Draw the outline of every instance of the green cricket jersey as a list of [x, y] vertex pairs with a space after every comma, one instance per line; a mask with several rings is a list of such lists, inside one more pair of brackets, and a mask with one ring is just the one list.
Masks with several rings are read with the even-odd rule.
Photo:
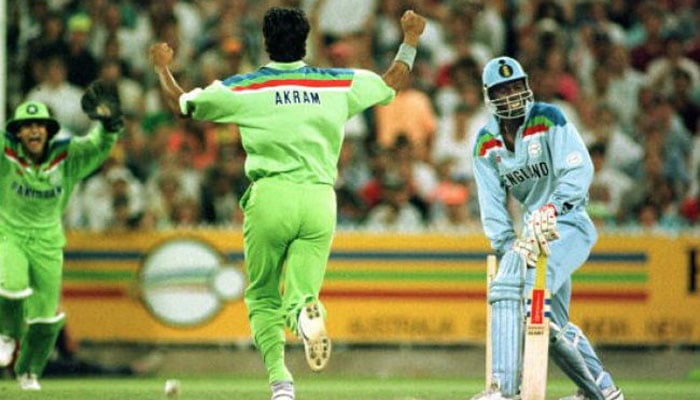
[[243, 146], [247, 154], [245, 169], [247, 177], [252, 181], [267, 177], [278, 176], [282, 179], [299, 183], [317, 183], [333, 185], [337, 175], [337, 163], [344, 132], [344, 123], [353, 115], [375, 104], [387, 104], [395, 97], [395, 91], [385, 83], [379, 75], [368, 70], [327, 68], [313, 68], [300, 61], [289, 63], [272, 62], [252, 73], [236, 75], [222, 81], [216, 81], [204, 89], [195, 89], [180, 96], [181, 112], [195, 119], [226, 123], [236, 123], [240, 128]]
[[3, 155], [0, 159], [0, 234], [19, 234], [23, 236], [37, 236], [47, 240], [56, 245], [63, 246], [65, 242], [61, 218], [71, 193], [77, 183], [91, 173], [106, 159], [118, 136], [113, 133], [107, 133], [100, 125], [84, 137], [75, 137], [64, 139], [56, 139], [49, 142], [49, 155], [41, 165], [35, 165], [30, 162], [20, 142], [10, 133], [0, 136], [0, 146], [3, 150]]

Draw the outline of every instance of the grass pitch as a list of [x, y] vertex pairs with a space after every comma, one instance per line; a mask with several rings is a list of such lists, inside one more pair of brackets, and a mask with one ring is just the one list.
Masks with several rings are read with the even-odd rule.
[[[45, 379], [41, 381], [44, 390], [37, 392], [22, 392], [13, 380], [0, 380], [0, 400], [16, 400], [40, 399], [57, 400], [81, 400], [86, 399], [111, 400], [266, 400], [271, 397], [264, 377], [208, 376], [170, 376], [166, 377], [127, 379]], [[482, 389], [483, 383], [479, 380], [422, 378], [396, 379], [349, 378], [320, 375], [298, 378], [296, 383], [297, 399], [302, 400], [465, 400]], [[633, 400], [655, 400], [659, 399], [692, 400], [700, 399], [700, 382], [694, 380], [672, 381], [640, 381], [625, 380], [617, 382], [624, 390], [626, 398]], [[548, 399], [557, 399], [573, 392], [572, 383], [561, 380], [552, 380], [548, 386]], [[166, 378], [180, 379], [182, 385], [179, 396], [166, 396], [163, 391]]]

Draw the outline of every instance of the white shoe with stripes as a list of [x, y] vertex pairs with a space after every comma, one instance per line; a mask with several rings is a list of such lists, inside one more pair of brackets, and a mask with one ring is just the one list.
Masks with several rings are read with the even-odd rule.
[[272, 395], [271, 400], [295, 400], [295, 395], [293, 383], [286, 381], [281, 382], [276, 382], [271, 385]]

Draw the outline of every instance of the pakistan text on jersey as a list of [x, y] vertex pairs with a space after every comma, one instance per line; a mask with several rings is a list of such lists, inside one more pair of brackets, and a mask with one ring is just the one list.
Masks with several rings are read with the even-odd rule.
[[35, 198], [42, 199], [49, 199], [59, 197], [63, 192], [63, 188], [59, 186], [46, 190], [36, 190], [32, 188], [28, 187], [22, 185], [17, 183], [12, 183], [12, 190], [19, 195], [25, 197]]
[[275, 105], [307, 104], [319, 105], [321, 104], [320, 97], [318, 92], [312, 92], [300, 90], [286, 90], [282, 91], [275, 91]]
[[541, 163], [528, 165], [522, 168], [503, 174], [501, 177], [506, 187], [512, 187], [524, 182], [528, 179], [539, 178], [549, 175], [549, 168], [546, 162], [539, 162]]

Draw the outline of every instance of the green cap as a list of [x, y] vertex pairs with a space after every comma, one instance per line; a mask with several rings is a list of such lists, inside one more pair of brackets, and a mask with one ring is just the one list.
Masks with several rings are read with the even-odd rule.
[[35, 101], [28, 101], [21, 104], [16, 108], [13, 118], [6, 124], [6, 130], [12, 134], [16, 134], [20, 127], [22, 125], [28, 122], [35, 121], [45, 123], [50, 137], [54, 135], [59, 131], [60, 127], [59, 123], [52, 117], [47, 106], [43, 103]]

